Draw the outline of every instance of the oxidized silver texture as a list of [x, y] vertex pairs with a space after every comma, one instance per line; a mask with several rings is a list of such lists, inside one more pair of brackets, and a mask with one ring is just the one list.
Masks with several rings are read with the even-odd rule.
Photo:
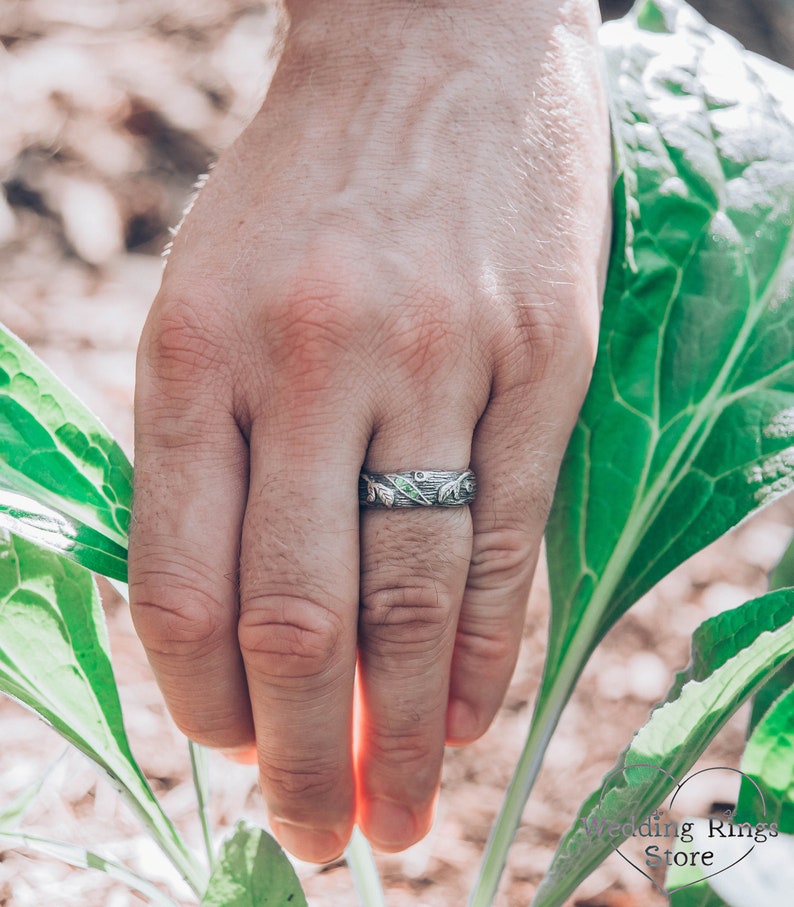
[[467, 505], [474, 501], [477, 489], [476, 477], [471, 470], [458, 471], [440, 470], [413, 470], [386, 474], [361, 472], [359, 482], [359, 502], [362, 507], [383, 507], [388, 508], [434, 506], [450, 507]]

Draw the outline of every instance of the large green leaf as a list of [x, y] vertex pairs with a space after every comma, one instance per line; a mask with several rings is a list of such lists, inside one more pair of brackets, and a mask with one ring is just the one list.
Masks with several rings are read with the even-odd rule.
[[159, 805], [134, 758], [125, 733], [118, 694], [110, 662], [108, 643], [99, 598], [90, 572], [76, 564], [23, 539], [15, 538], [0, 528], [0, 690], [32, 709], [72, 744], [88, 756], [104, 772], [196, 891], [203, 885], [203, 873]]
[[533, 907], [558, 907], [626, 836], [594, 836], [586, 831], [601, 822], [622, 824], [627, 816], [645, 817], [661, 804], [734, 712], [794, 651], [794, 590], [787, 589], [768, 594], [705, 622], [694, 634], [691, 665], [677, 677], [664, 703], [656, 709], [608, 775], [610, 782], [590, 796], [583, 805], [574, 824], [562, 840], [549, 869], [532, 902]]
[[665, 880], [665, 886], [667, 890], [675, 889], [670, 896], [670, 907], [730, 907], [716, 893], [704, 877], [704, 872], [701, 867], [688, 865], [683, 867], [672, 865], [667, 872]]
[[742, 782], [737, 810], [737, 821], [762, 822], [777, 822], [780, 832], [794, 834], [794, 688], [789, 688], [772, 706], [758, 723], [746, 745], [741, 764], [742, 771], [756, 783], [764, 795], [766, 809], [763, 814], [758, 812], [758, 802], [749, 782]]
[[[547, 536], [552, 602], [549, 660], [553, 665], [571, 648], [590, 650], [620, 615], [662, 576], [760, 507], [794, 487], [794, 129], [748, 53], [677, 0], [638, 3], [632, 16], [604, 27], [602, 37], [609, 67], [615, 142], [621, 176], [615, 198], [616, 237], [605, 297], [598, 357], [591, 387], [565, 458]], [[785, 72], [785, 85], [794, 94], [794, 76]]]
[[753, 698], [751, 715], [748, 725], [748, 736], [752, 734], [755, 728], [780, 696], [789, 690], [794, 688], [794, 655], [757, 693]]
[[783, 114], [781, 96], [794, 97], [794, 76], [755, 59], [679, 0], [641, 0], [623, 21], [605, 24], [601, 37], [607, 61], [617, 175], [614, 197], [614, 232], [597, 359], [590, 388], [564, 459], [546, 537], [552, 606], [545, 669], [528, 738], [493, 830], [470, 905], [490, 905], [510, 846], [554, 728], [587, 659], [604, 634], [638, 597], [677, 565], [753, 512], [794, 486], [794, 115]]
[[202, 902], [202, 907], [307, 907], [307, 902], [296, 874], [284, 851], [273, 838], [261, 829], [241, 821], [237, 825], [231, 837], [224, 842]]
[[[780, 830], [791, 833], [794, 829], [794, 760], [794, 656], [779, 668], [774, 674], [754, 695], [749, 730], [751, 734], [742, 762], [742, 771], [753, 779], [741, 781], [739, 799], [733, 822], [776, 823]], [[665, 884], [668, 889], [677, 889], [670, 896], [671, 907], [730, 907], [714, 890], [699, 867], [673, 865], [668, 869]], [[770, 590], [794, 585], [792, 574], [794, 567], [794, 545], [790, 545], [770, 579]], [[749, 907], [758, 902], [760, 893], [755, 879], [756, 887], [745, 906]], [[732, 869], [730, 882], [735, 896], [739, 873]], [[766, 890], [763, 899], [767, 907], [773, 907]], [[794, 846], [794, 839], [789, 839], [788, 847]], [[763, 799], [757, 797], [760, 789]]]
[[[791, 907], [794, 882], [794, 837], [779, 834], [773, 837], [763, 833], [753, 843], [746, 838], [719, 839], [722, 856], [728, 868], [704, 879], [704, 871], [698, 867], [671, 867], [664, 882], [670, 892], [670, 907], [787, 907]], [[693, 842], [675, 848], [681, 852], [708, 850], [714, 846], [714, 838], [710, 833], [708, 820], [701, 819], [692, 821]], [[688, 886], [680, 890], [672, 891], [681, 886]], [[748, 843], [752, 849], [748, 852]]]
[[86, 407], [52, 374], [25, 344], [0, 325], [0, 527], [55, 550], [93, 570], [125, 582], [126, 576], [127, 531], [130, 517], [132, 468], [123, 451]]
[[[751, 715], [748, 730], [748, 736], [752, 734], [755, 728], [779, 697], [794, 687], [794, 656], [756, 693], [753, 699]], [[786, 587], [794, 587], [794, 542], [788, 546], [781, 559], [770, 575], [769, 582], [770, 591]]]
[[770, 588], [773, 589], [788, 586], [794, 587], [794, 540], [789, 545], [778, 563], [773, 570], [770, 576]]

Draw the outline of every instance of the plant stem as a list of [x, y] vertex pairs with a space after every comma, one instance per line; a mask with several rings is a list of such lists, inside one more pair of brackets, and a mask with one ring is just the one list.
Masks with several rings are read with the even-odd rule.
[[[133, 771], [123, 777], [108, 764], [99, 761], [91, 751], [84, 750], [85, 754], [108, 775], [113, 785], [184, 880], [200, 899], [203, 895], [207, 880], [207, 872], [187, 846], [151, 790], [140, 768], [134, 760], [128, 764]], [[111, 581], [120, 595], [129, 603], [129, 593], [127, 584], [116, 581]], [[155, 808], [150, 809], [148, 803]]]
[[155, 885], [137, 874], [122, 864], [70, 843], [44, 837], [22, 833], [0, 831], [0, 842], [5, 842], [11, 846], [26, 848], [47, 856], [56, 858], [77, 867], [97, 869], [106, 873], [111, 877], [144, 894], [152, 904], [157, 904], [161, 907], [177, 907], [176, 903]]
[[540, 770], [550, 740], [579, 675], [584, 660], [570, 650], [551, 677], [547, 663], [526, 741], [505, 795], [501, 809], [490, 835], [477, 879], [469, 899], [469, 907], [491, 907], [507, 860], [508, 853], [519, 827], [524, 809]]
[[469, 900], [469, 907], [490, 907], [497, 890], [510, 848], [520, 825], [523, 812], [541, 768], [550, 739], [592, 650], [594, 640], [598, 638], [603, 616], [625, 564], [613, 557], [604, 572], [573, 635], [566, 646], [552, 656], [551, 643], [546, 655], [543, 675], [526, 741], [487, 844], [477, 880]]
[[212, 828], [209, 813], [209, 784], [207, 754], [205, 749], [192, 741], [188, 741], [192, 775], [205, 849], [209, 866], [213, 868], [215, 860], [212, 836]]
[[189, 849], [165, 813], [157, 800], [151, 794], [156, 813], [149, 810], [135, 792], [109, 770], [108, 773], [115, 783], [116, 788], [124, 800], [183, 879], [199, 898], [203, 895], [207, 881], [207, 870]]
[[361, 904], [365, 907], [385, 907], [385, 897], [383, 892], [379, 875], [370, 846], [357, 826], [356, 826], [345, 854]]

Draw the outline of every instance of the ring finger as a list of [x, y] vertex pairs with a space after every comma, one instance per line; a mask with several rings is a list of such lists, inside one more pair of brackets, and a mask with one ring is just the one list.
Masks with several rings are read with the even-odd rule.
[[[359, 822], [368, 838], [381, 850], [392, 851], [403, 849], [421, 838], [430, 828], [442, 764], [450, 669], [457, 622], [471, 557], [472, 531], [469, 507], [363, 508], [361, 515], [361, 577], [359, 626], [360, 714], [357, 761]], [[460, 418], [454, 426], [435, 425], [437, 438], [418, 442], [415, 424], [413, 433], [398, 422], [383, 428], [372, 440], [365, 468], [379, 472], [397, 471], [407, 467], [458, 470], [467, 468], [474, 422]]]

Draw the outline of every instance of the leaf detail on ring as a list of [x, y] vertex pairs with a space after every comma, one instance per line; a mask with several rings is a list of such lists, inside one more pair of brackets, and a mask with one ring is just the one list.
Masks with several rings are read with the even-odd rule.
[[438, 492], [437, 497], [438, 503], [444, 503], [450, 496], [454, 496], [456, 499], [460, 496], [454, 492], [456, 492], [456, 481], [452, 481], [442, 485]]
[[361, 473], [361, 479], [366, 483], [366, 502], [369, 504], [374, 504], [376, 500], [377, 496], [375, 484], [367, 474]]
[[421, 489], [408, 479], [403, 476], [394, 476], [393, 481], [395, 485], [403, 495], [418, 503], [425, 504], [431, 504], [422, 492]]
[[443, 503], [451, 497], [455, 500], [460, 500], [462, 490], [470, 491], [469, 475], [465, 473], [457, 478], [448, 482], [441, 486], [437, 494], [437, 499], [438, 503]]
[[376, 496], [379, 502], [384, 506], [389, 507], [393, 506], [395, 498], [395, 491], [382, 484], [373, 483], [372, 487], [374, 495], [371, 502], [369, 495], [367, 499], [370, 503], [374, 502]]

